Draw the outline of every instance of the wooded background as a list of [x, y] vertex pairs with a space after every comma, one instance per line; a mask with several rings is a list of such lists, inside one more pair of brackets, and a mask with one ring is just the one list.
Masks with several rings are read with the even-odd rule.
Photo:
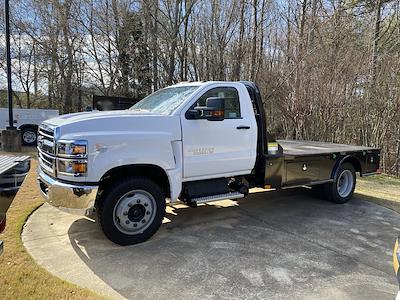
[[[14, 87], [24, 93], [15, 93], [17, 107], [58, 107], [63, 113], [83, 110], [90, 102], [91, 94], [141, 97], [164, 86], [180, 81], [217, 80], [253, 80], [262, 88], [267, 114], [267, 128], [279, 138], [305, 139], [367, 145], [382, 148], [382, 162], [386, 172], [399, 175], [400, 157], [400, 1], [376, 0], [190, 0], [12, 0], [11, 4], [13, 73]], [[6, 97], [1, 97], [0, 106], [6, 106]], [[3, 70], [5, 58], [0, 57]]]

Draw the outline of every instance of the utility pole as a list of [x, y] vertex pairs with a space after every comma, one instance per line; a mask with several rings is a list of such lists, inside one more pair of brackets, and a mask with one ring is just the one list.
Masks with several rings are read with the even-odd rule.
[[9, 0], [5, 0], [4, 3], [5, 25], [6, 47], [7, 76], [8, 96], [9, 120], [9, 125], [6, 130], [2, 130], [2, 146], [3, 150], [11, 152], [21, 151], [21, 132], [14, 127], [13, 112], [12, 89], [11, 64], [10, 36], [10, 31], [9, 8]]
[[9, 10], [9, 0], [5, 0], [5, 23], [6, 47], [6, 51], [7, 73], [8, 95], [9, 120], [9, 129], [14, 129], [13, 118], [12, 88], [11, 69], [11, 61], [10, 40], [10, 31]]

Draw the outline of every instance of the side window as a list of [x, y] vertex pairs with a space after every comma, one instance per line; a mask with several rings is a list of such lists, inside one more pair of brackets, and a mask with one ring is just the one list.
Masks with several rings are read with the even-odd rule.
[[220, 97], [225, 99], [225, 119], [230, 119], [241, 118], [239, 97], [238, 93], [236, 89], [231, 87], [218, 87], [220, 88], [215, 88], [208, 91], [200, 97], [193, 107], [198, 106], [206, 106], [206, 99], [212, 97]]

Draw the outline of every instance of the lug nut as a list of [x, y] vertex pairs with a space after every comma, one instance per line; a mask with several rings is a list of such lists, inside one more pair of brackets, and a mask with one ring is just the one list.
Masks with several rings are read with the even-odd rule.
[[137, 201], [137, 203], [140, 203], [141, 202], [139, 198]]
[[128, 207], [132, 207], [132, 203], [130, 203], [129, 202]]
[[150, 213], [150, 211], [147, 211], [146, 214], [149, 215]]
[[136, 227], [137, 227], [137, 223], [134, 223], [133, 226]]
[[128, 220], [127, 219], [125, 223], [128, 224], [131, 222]]
[[124, 216], [127, 216], [128, 214], [127, 210], [126, 212], [125, 210], [123, 213]]
[[144, 203], [144, 206], [147, 207], [148, 205], [148, 203]]
[[147, 221], [144, 219], [143, 218], [142, 223], [145, 223]]

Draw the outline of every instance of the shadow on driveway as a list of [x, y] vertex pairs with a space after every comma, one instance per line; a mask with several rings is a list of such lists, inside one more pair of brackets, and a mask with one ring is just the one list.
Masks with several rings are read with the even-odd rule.
[[156, 235], [147, 242], [127, 247], [118, 246], [107, 240], [100, 230], [98, 225], [86, 219], [79, 219], [72, 223], [68, 231], [69, 240], [77, 254], [94, 273], [122, 296], [128, 298], [156, 299], [253, 298], [323, 298], [393, 299], [397, 287], [391, 264], [391, 251], [395, 238], [400, 230], [400, 216], [393, 211], [356, 198], [344, 205], [337, 205], [317, 198], [309, 191], [293, 190], [283, 192], [255, 193], [240, 201], [222, 201], [200, 206], [195, 209], [179, 205], [168, 208], [165, 221]]

